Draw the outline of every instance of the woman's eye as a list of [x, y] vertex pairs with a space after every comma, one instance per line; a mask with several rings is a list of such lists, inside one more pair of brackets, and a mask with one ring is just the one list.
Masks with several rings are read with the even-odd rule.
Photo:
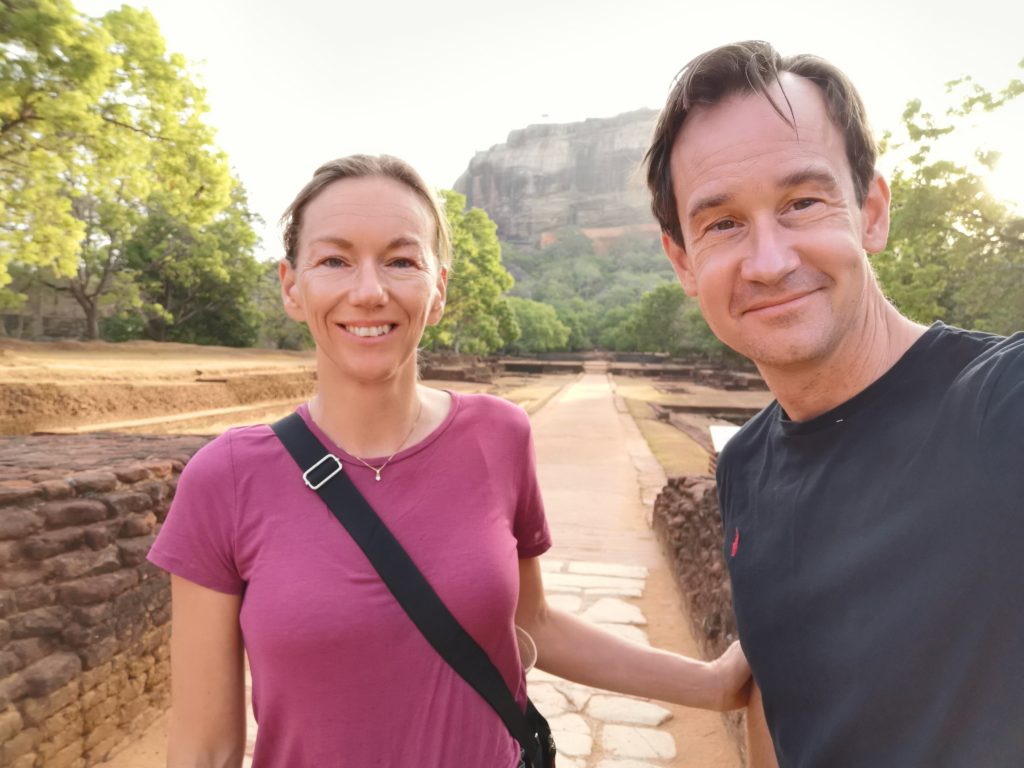
[[391, 260], [389, 263], [390, 266], [401, 268], [409, 268], [415, 266], [415, 262], [413, 259], [406, 257], [399, 257]]

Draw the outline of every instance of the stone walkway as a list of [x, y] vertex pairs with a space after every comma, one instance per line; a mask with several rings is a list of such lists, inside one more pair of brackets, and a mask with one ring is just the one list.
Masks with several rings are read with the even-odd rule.
[[[629, 639], [692, 656], [700, 655], [688, 628], [675, 580], [650, 528], [650, 506], [666, 480], [629, 413], [615, 395], [613, 383], [604, 371], [592, 369], [564, 388], [532, 417], [540, 481], [555, 545], [542, 559], [545, 589], [550, 603]], [[530, 695], [555, 731], [559, 768], [739, 768], [741, 762], [719, 715], [595, 690], [534, 670], [528, 676]], [[158, 768], [163, 759], [142, 760], [142, 743], [107, 763], [105, 768]], [[163, 717], [146, 736], [151, 751], [167, 726]], [[250, 716], [248, 736], [250, 754], [257, 727]]]
[[[532, 417], [539, 476], [555, 547], [541, 559], [548, 602], [626, 638], [692, 656], [700, 656], [684, 616], [681, 596], [649, 523], [652, 503], [667, 480], [625, 406], [616, 396], [611, 378], [595, 365]], [[534, 669], [528, 676], [530, 696], [555, 730], [559, 768], [737, 768], [741, 762], [718, 714], [609, 693], [577, 685]]]
[[[530, 697], [549, 720], [559, 752], [558, 768], [644, 768], [665, 765], [678, 754], [672, 734], [656, 728], [674, 717], [670, 710], [642, 699], [614, 694], [569, 682], [535, 669], [528, 674]], [[550, 605], [575, 614], [607, 630], [636, 642], [649, 644], [645, 628], [647, 620], [642, 611], [626, 598], [640, 598], [643, 594], [648, 573], [646, 567], [577, 561], [548, 560], [544, 565], [545, 588]], [[607, 757], [598, 762], [594, 756], [603, 754]]]

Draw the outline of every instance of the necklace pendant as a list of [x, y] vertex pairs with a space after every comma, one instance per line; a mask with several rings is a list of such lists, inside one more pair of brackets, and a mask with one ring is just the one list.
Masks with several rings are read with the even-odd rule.
[[381, 477], [380, 472], [375, 470], [375, 480], [379, 482], [381, 479]]

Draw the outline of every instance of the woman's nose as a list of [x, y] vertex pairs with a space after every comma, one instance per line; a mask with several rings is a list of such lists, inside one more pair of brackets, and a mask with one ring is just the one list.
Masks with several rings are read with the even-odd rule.
[[376, 306], [386, 302], [387, 292], [383, 278], [376, 265], [363, 265], [358, 268], [351, 291], [351, 299], [353, 303], [361, 305]]

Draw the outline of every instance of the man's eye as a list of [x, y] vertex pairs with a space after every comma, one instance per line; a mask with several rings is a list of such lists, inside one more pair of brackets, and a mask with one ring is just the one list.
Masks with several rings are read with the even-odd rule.
[[714, 223], [709, 227], [709, 231], [724, 232], [735, 228], [736, 224], [735, 221], [728, 219], [724, 219]]
[[320, 265], [332, 268], [341, 267], [346, 264], [342, 258], [335, 256], [329, 256], [322, 259]]
[[804, 199], [800, 199], [796, 201], [791, 205], [794, 210], [804, 210], [812, 206], [817, 200], [810, 198], [806, 198]]

